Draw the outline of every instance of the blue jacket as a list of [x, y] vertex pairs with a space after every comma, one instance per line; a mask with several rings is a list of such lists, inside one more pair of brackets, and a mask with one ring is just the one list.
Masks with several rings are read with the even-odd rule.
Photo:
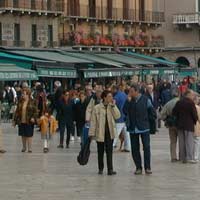
[[163, 106], [172, 99], [172, 97], [170, 89], [166, 89], [162, 91], [161, 96], [161, 100], [162, 106]]
[[123, 111], [123, 108], [125, 103], [127, 99], [127, 95], [123, 92], [119, 91], [114, 95], [114, 98], [116, 102], [116, 104], [120, 112], [121, 116], [117, 121], [116, 119], [116, 123], [124, 123], [125, 121], [125, 115]]

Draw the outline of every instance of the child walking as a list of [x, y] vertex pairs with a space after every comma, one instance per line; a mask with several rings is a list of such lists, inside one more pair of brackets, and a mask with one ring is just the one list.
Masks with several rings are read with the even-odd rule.
[[50, 110], [47, 112], [45, 112], [45, 114], [41, 116], [38, 122], [39, 126], [40, 124], [41, 130], [41, 135], [43, 142], [44, 147], [43, 150], [44, 153], [48, 153], [49, 151], [49, 141], [51, 138], [51, 136], [55, 134], [58, 127], [58, 123], [55, 118], [52, 114]]

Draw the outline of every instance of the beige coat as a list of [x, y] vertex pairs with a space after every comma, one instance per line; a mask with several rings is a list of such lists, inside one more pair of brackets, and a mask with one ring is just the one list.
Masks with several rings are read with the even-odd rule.
[[[101, 104], [96, 105], [93, 110], [90, 124], [89, 135], [95, 137], [96, 141], [99, 142], [104, 142], [105, 134], [106, 113], [106, 110], [104, 105], [102, 104], [104, 103], [99, 103]], [[116, 105], [108, 105], [107, 110], [107, 115], [108, 123], [111, 139], [114, 139], [116, 134], [116, 124], [115, 120], [119, 119], [120, 117], [120, 112], [118, 109]]]
[[198, 116], [198, 120], [195, 126], [194, 136], [200, 137], [200, 106], [196, 105], [196, 108]]
[[87, 107], [86, 111], [86, 115], [85, 119], [86, 117], [86, 122], [90, 122], [91, 118], [92, 112], [95, 106], [95, 101], [92, 97]]

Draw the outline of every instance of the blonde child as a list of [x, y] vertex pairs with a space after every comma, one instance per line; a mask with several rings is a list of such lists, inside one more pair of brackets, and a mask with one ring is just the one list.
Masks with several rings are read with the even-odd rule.
[[43, 149], [44, 153], [48, 153], [49, 151], [49, 141], [51, 138], [51, 136], [55, 134], [58, 127], [58, 123], [55, 118], [52, 114], [51, 111], [47, 111], [49, 112], [45, 112], [45, 114], [41, 116], [38, 122], [39, 126], [40, 124], [41, 130], [41, 135], [44, 143], [44, 147]]

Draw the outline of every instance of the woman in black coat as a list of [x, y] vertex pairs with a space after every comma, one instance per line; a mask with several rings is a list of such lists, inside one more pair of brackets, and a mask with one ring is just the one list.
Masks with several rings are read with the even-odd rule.
[[79, 101], [74, 104], [74, 115], [76, 123], [77, 133], [77, 135], [80, 141], [80, 139], [85, 123], [85, 116], [87, 105], [86, 97], [84, 92], [80, 92], [79, 95]]
[[67, 135], [66, 144], [66, 148], [69, 148], [70, 136], [73, 135], [74, 131], [74, 127], [73, 120], [74, 119], [73, 114], [74, 116], [73, 107], [73, 103], [70, 99], [69, 92], [64, 90], [62, 98], [59, 104], [58, 117], [59, 126], [60, 130], [60, 143], [58, 146], [58, 148], [63, 148], [64, 137], [65, 129], [67, 129]]

